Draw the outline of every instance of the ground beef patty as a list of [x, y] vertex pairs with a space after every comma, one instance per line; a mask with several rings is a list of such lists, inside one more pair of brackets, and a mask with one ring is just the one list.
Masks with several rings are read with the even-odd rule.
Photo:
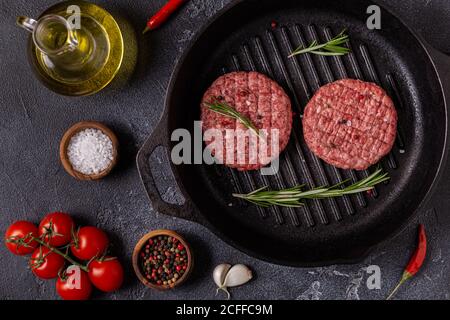
[[[292, 113], [290, 99], [281, 87], [275, 82], [266, 76], [256, 72], [233, 72], [219, 77], [205, 93], [201, 104], [201, 118], [204, 132], [209, 129], [219, 129], [225, 137], [222, 150], [216, 150], [212, 146], [213, 139], [205, 142], [211, 148], [213, 156], [221, 163], [239, 170], [256, 170], [268, 164], [279, 155], [288, 143], [292, 126]], [[240, 113], [250, 119], [259, 130], [266, 129], [268, 135], [263, 142], [256, 142], [257, 148], [249, 149], [255, 145], [255, 140], [247, 139], [238, 142], [234, 135], [229, 134], [238, 130], [248, 130], [241, 122], [210, 110], [206, 103], [213, 103], [217, 101], [223, 102], [232, 107]], [[272, 134], [271, 129], [278, 129], [279, 145], [279, 152], [272, 152], [271, 144], [275, 141], [276, 135]], [[248, 150], [256, 150], [256, 157], [254, 152]], [[267, 152], [261, 152], [264, 148]]]
[[313, 153], [328, 163], [342, 169], [350, 169], [363, 170], [378, 162], [383, 157], [389, 153], [393, 146], [396, 137], [397, 123], [397, 112], [391, 99], [384, 90], [375, 84], [351, 79], [344, 79], [321, 87], [307, 105], [303, 116], [303, 129], [306, 142]]

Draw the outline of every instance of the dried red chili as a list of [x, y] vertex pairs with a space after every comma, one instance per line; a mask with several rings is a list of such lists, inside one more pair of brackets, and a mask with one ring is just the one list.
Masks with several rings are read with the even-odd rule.
[[157, 28], [161, 25], [187, 0], [169, 0], [155, 15], [148, 20], [147, 25], [143, 32], [144, 34], [149, 31]]
[[426, 257], [427, 247], [427, 239], [425, 229], [423, 224], [419, 225], [418, 245], [408, 264], [398, 285], [394, 289], [388, 297], [387, 300], [390, 300], [404, 283], [418, 273], [421, 268]]

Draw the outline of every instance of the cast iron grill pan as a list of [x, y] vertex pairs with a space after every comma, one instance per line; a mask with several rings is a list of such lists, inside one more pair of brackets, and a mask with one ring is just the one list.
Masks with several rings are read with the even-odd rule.
[[[167, 95], [166, 110], [156, 130], [143, 147], [138, 157], [138, 164], [144, 183], [155, 208], [163, 213], [198, 222], [206, 226], [230, 244], [255, 257], [276, 263], [299, 266], [307, 266], [357, 262], [367, 254], [371, 248], [397, 231], [420, 209], [438, 174], [444, 154], [447, 129], [447, 116], [444, 96], [439, 77], [425, 48], [407, 27], [387, 11], [382, 11], [382, 30], [372, 31], [366, 27], [366, 10], [370, 3], [365, 1], [348, 1], [338, 4], [334, 1], [259, 1], [247, 0], [237, 2], [225, 9], [198, 37], [176, 67]], [[164, 146], [169, 153], [173, 145], [170, 141], [171, 132], [178, 127], [194, 132], [194, 121], [200, 119], [200, 103], [202, 95], [216, 78], [225, 73], [239, 70], [261, 72], [276, 80], [290, 96], [296, 116], [289, 145], [280, 157], [280, 172], [274, 176], [263, 176], [257, 171], [241, 172], [218, 165], [190, 165], [172, 166], [174, 176], [185, 199], [184, 205], [179, 206], [162, 201], [151, 173], [149, 158], [156, 146]], [[385, 89], [393, 99], [399, 115], [398, 135], [393, 151], [378, 164], [392, 177], [390, 182], [378, 186], [372, 194], [361, 194], [326, 200], [308, 200], [302, 208], [262, 208], [231, 197], [232, 193], [247, 193], [263, 186], [278, 189], [304, 184], [309, 188], [337, 183], [347, 179], [355, 181], [366, 177], [374, 168], [361, 172], [338, 169], [323, 162], [308, 150], [302, 135], [301, 118], [305, 106], [317, 89], [325, 84], [343, 78], [355, 78], [376, 83]], [[292, 59], [286, 57], [299, 45], [306, 46], [314, 40], [322, 42], [330, 39], [345, 28], [350, 36], [352, 53], [342, 57], [325, 57], [306, 54]]]

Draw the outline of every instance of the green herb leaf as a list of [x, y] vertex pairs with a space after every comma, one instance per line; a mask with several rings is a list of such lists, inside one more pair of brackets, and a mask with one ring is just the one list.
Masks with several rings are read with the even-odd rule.
[[304, 185], [277, 191], [268, 191], [266, 187], [254, 191], [248, 194], [233, 194], [234, 197], [242, 199], [262, 207], [276, 206], [291, 207], [299, 207], [303, 205], [303, 200], [308, 199], [321, 199], [330, 198], [359, 193], [371, 190], [378, 184], [389, 180], [390, 178], [387, 173], [383, 173], [380, 168], [368, 177], [347, 187], [343, 186], [347, 181], [342, 182], [330, 187], [320, 187], [307, 191], [303, 191]]
[[221, 102], [217, 100], [216, 100], [212, 103], [205, 103], [209, 108], [211, 110], [215, 112], [224, 116], [238, 120], [241, 123], [248, 129], [253, 131], [254, 132], [259, 136], [260, 136], [260, 132], [258, 129], [249, 118], [243, 115], [236, 110], [225, 102]]
[[313, 41], [306, 49], [302, 46], [293, 51], [289, 58], [291, 58], [297, 55], [308, 53], [325, 56], [341, 56], [349, 53], [350, 49], [346, 45], [349, 40], [349, 36], [345, 32], [347, 30], [343, 30], [341, 33], [329, 41], [323, 44], [318, 44], [318, 41]]

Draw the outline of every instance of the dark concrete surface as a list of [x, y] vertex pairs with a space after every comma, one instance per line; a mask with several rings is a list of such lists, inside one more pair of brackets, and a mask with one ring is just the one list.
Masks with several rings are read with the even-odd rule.
[[[368, 259], [359, 265], [304, 269], [277, 266], [250, 258], [225, 244], [210, 232], [201, 226], [163, 216], [153, 211], [139, 179], [135, 164], [136, 152], [155, 126], [162, 112], [164, 95], [174, 64], [194, 34], [215, 12], [223, 7], [230, 0], [191, 0], [174, 19], [161, 29], [145, 37], [139, 37], [139, 54], [137, 70], [130, 82], [119, 91], [106, 91], [91, 97], [71, 98], [59, 96], [46, 89], [33, 77], [26, 59], [26, 33], [15, 26], [15, 18], [19, 15], [36, 16], [56, 1], [0, 0], [0, 230], [2, 234], [13, 221], [23, 219], [37, 222], [48, 212], [61, 210], [74, 214], [78, 223], [96, 225], [106, 230], [113, 240], [115, 253], [122, 259], [127, 271], [125, 285], [119, 292], [112, 294], [94, 293], [95, 299], [215, 299], [215, 287], [210, 275], [215, 265], [223, 262], [248, 264], [255, 272], [256, 278], [246, 286], [232, 290], [233, 298], [264, 299], [383, 299], [399, 278], [415, 245], [417, 221], [394, 239], [381, 245]], [[186, 236], [196, 252], [196, 269], [188, 283], [178, 289], [164, 293], [148, 290], [139, 283], [132, 272], [130, 258], [135, 244], [146, 232], [159, 228], [168, 228], [176, 230]], [[104, 181], [88, 183], [76, 181], [63, 171], [58, 159], [59, 141], [65, 130], [75, 122], [89, 119], [104, 121], [117, 133], [122, 147], [119, 167]], [[450, 276], [447, 262], [450, 258], [450, 218], [448, 214], [450, 191], [441, 184], [433, 203], [418, 219], [426, 224], [430, 240], [430, 252], [422, 273], [399, 292], [398, 299], [450, 299]], [[378, 1], [391, 8], [436, 47], [450, 54], [450, 3], [445, 0], [413, 0], [391, 1]], [[27, 260], [11, 255], [2, 244], [0, 250], [0, 299], [55, 299], [54, 281], [42, 281], [35, 278], [27, 268]], [[140, 32], [148, 16], [163, 4], [165, 0], [103, 0], [94, 2], [121, 13]], [[368, 276], [364, 268], [374, 264], [380, 266], [382, 274], [381, 290], [368, 290], [366, 284]], [[443, 180], [448, 178], [448, 169]]]

